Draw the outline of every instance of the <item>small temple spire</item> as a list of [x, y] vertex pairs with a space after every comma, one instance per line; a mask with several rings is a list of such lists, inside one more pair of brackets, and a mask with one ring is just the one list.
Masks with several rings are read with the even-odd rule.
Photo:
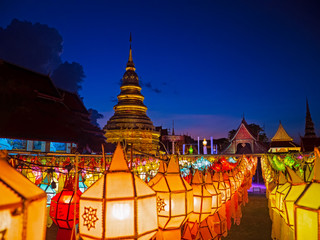
[[135, 66], [133, 62], [132, 53], [132, 49], [131, 45], [132, 41], [132, 36], [130, 31], [130, 40], [129, 38], [130, 45], [129, 56], [127, 65], [126, 70], [129, 71], [127, 70], [131, 70], [135, 71]]
[[305, 127], [305, 133], [304, 137], [308, 137], [313, 138], [311, 137], [316, 137], [315, 131], [314, 128], [314, 124], [312, 120], [309, 108], [308, 99], [306, 99], [306, 110]]

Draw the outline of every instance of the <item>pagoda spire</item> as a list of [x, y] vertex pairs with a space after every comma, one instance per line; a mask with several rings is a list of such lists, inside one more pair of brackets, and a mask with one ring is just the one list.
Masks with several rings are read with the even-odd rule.
[[132, 46], [131, 48], [132, 36], [130, 31], [130, 37], [129, 42], [130, 40], [130, 45], [129, 56], [127, 64], [126, 71], [131, 70], [135, 71], [135, 66], [133, 62], [132, 53]]
[[315, 131], [314, 128], [314, 124], [312, 120], [309, 108], [308, 99], [306, 99], [306, 110], [305, 127], [305, 133], [304, 137], [308, 137], [313, 138], [311, 137], [316, 137]]

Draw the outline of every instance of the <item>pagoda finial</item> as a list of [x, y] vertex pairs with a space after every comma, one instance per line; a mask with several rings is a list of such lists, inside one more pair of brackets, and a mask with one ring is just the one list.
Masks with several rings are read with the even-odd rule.
[[308, 100], [306, 97], [306, 110], [305, 127], [305, 133], [304, 137], [316, 137], [315, 131], [314, 128], [314, 124], [312, 120], [309, 108]]
[[129, 71], [127, 70], [131, 70], [135, 71], [135, 67], [133, 62], [132, 53], [132, 49], [131, 45], [132, 41], [132, 36], [130, 31], [130, 40], [129, 38], [130, 45], [129, 56], [127, 65], [126, 70]]

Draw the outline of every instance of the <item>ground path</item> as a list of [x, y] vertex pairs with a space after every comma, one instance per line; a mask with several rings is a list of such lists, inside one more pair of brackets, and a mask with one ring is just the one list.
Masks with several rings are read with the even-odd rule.
[[242, 217], [240, 225], [232, 225], [227, 237], [221, 239], [223, 240], [271, 240], [271, 225], [272, 223], [270, 219], [268, 210], [267, 201], [265, 194], [255, 194], [249, 193], [249, 203], [244, 207], [242, 207]]

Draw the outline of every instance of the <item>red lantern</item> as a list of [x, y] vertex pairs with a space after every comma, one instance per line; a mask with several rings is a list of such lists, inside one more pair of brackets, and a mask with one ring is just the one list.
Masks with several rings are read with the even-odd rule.
[[62, 229], [72, 229], [74, 224], [74, 211], [76, 211], [76, 216], [75, 220], [76, 220], [75, 224], [77, 224], [79, 220], [79, 200], [82, 193], [79, 189], [76, 193], [73, 190], [73, 178], [69, 177], [67, 181], [64, 189], [59, 193], [54, 196], [51, 201], [50, 212], [50, 216], [55, 224]]

